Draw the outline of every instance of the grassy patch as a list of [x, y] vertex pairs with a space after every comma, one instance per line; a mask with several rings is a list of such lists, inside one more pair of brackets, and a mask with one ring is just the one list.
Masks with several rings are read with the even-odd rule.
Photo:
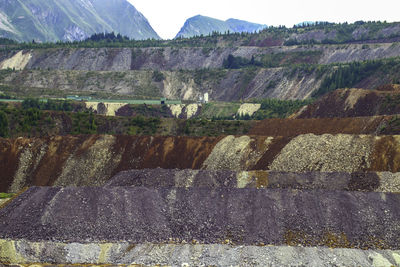
[[200, 118], [212, 119], [213, 118], [226, 119], [233, 119], [233, 117], [237, 112], [241, 104], [239, 103], [217, 102], [212, 102], [206, 104], [202, 106], [202, 110], [200, 116]]
[[10, 193], [0, 193], [0, 199], [4, 199], [11, 198], [16, 194]]

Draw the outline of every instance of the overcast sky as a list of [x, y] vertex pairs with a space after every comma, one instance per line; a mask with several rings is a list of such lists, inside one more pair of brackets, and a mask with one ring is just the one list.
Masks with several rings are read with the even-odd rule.
[[231, 18], [241, 19], [262, 24], [273, 25], [284, 25], [291, 27], [299, 22], [308, 21], [353, 22], [359, 20], [375, 20], [400, 21], [400, 0], [332, 0], [328, 1], [324, 0], [277, 0], [273, 1], [267, 0], [128, 0], [148, 19], [151, 25], [160, 36], [165, 39], [169, 39], [174, 38], [187, 19], [198, 14], [224, 20]]

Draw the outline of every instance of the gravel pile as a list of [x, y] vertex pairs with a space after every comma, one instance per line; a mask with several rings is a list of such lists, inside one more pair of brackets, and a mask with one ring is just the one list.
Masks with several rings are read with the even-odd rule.
[[94, 187], [64, 188], [32, 187], [0, 211], [0, 238], [5, 239], [37, 241], [52, 240], [66, 242], [116, 242], [123, 241], [135, 244], [149, 243], [184, 243], [254, 245], [288, 245], [342, 247], [347, 248], [400, 249], [400, 195], [388, 193], [311, 190], [274, 189], [190, 188], [171, 188], [151, 189], [140, 187], [114, 187], [104, 188]]

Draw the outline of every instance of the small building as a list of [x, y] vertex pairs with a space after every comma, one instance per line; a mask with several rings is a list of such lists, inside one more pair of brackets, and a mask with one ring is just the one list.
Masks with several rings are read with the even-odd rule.
[[204, 103], [208, 103], [209, 101], [209, 95], [210, 94], [206, 93], [204, 95], [203, 101], [204, 99]]

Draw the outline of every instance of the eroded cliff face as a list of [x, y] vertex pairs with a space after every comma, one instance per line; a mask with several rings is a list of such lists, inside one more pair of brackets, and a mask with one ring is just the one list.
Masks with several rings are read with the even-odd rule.
[[[196, 100], [205, 93], [209, 93], [211, 100], [232, 101], [244, 99], [269, 97], [283, 99], [303, 99], [309, 97], [313, 91], [319, 87], [322, 79], [317, 79], [316, 72], [306, 73], [297, 70], [289, 76], [290, 70], [286, 68], [270, 68], [272, 69], [212, 70], [207, 70], [204, 75], [199, 71], [163, 71], [164, 81], [156, 81], [153, 77], [153, 71], [142, 70], [138, 71], [123, 71], [119, 72], [107, 71], [61, 71], [35, 70], [15, 71], [0, 78], [0, 83], [13, 87], [18, 87], [19, 92], [31, 93], [38, 90], [48, 94], [64, 95], [96, 92], [104, 94], [113, 94], [121, 97], [125, 95], [141, 97], [145, 96], [155, 98], [165, 97], [169, 99]], [[273, 87], [268, 87], [273, 83]], [[201, 78], [193, 78], [197, 76]]]
[[242, 57], [250, 59], [254, 56], [256, 59], [266, 55], [278, 54], [283, 53], [287, 58], [291, 56], [295, 53], [310, 52], [317, 52], [312, 54], [312, 58], [305, 58], [302, 60], [308, 60], [318, 64], [342, 63], [347, 62], [387, 58], [399, 56], [400, 52], [400, 45], [397, 43], [390, 43], [386, 44], [371, 44], [364, 46], [360, 44], [334, 45], [296, 46], [279, 46], [266, 48], [252, 47], [234, 47], [198, 48], [194, 47], [136, 48], [89, 48], [68, 49], [66, 48], [16, 51], [10, 55], [7, 51], [1, 54], [7, 53], [7, 58], [12, 57], [18, 53], [27, 54], [31, 56], [26, 67], [28, 69], [78, 70], [95, 71], [112, 71], [135, 70], [176, 70], [183, 69], [190, 70], [206, 68], [221, 68], [225, 59], [231, 54], [237, 57]]
[[[65, 48], [17, 51], [5, 51], [0, 54], [0, 68], [5, 69], [26, 70], [21, 72], [13, 72], [2, 76], [1, 83], [24, 90], [31, 91], [38, 88], [52, 95], [55, 91], [67, 94], [75, 94], [91, 91], [117, 95], [133, 95], [139, 97], [166, 97], [171, 99], [196, 100], [207, 91], [212, 100], [226, 101], [256, 98], [303, 99], [311, 96], [312, 92], [319, 88], [324, 77], [332, 71], [326, 70], [321, 76], [316, 70], [308, 71], [287, 67], [287, 64], [304, 63], [324, 64], [350, 62], [395, 57], [400, 55], [400, 45], [395, 44], [371, 44], [366, 47], [358, 44], [278, 47], [263, 48], [251, 47], [184, 48], [89, 48], [69, 49]], [[223, 62], [230, 54], [249, 59], [254, 58], [261, 61], [266, 57], [279, 56], [277, 61], [272, 64], [273, 68], [264, 68], [233, 70], [222, 70]], [[388, 82], [391, 77], [375, 77], [374, 81], [361, 81], [360, 86], [369, 89]], [[155, 78], [154, 71], [162, 71], [162, 79]]]
[[400, 136], [346, 135], [342, 134], [334, 135], [326, 134], [322, 135], [306, 134], [293, 137], [242, 136], [210, 137], [201, 137], [197, 138], [181, 137], [94, 136], [78, 136], [52, 137], [41, 139], [1, 139], [0, 148], [0, 168], [1, 178], [0, 191], [16, 192], [27, 186], [36, 185], [42, 186], [49, 185], [67, 186], [104, 185], [114, 174], [125, 170], [150, 168], [228, 170], [238, 171], [255, 170], [265, 170], [299, 172], [321, 171], [331, 172], [385, 171], [400, 172]]

